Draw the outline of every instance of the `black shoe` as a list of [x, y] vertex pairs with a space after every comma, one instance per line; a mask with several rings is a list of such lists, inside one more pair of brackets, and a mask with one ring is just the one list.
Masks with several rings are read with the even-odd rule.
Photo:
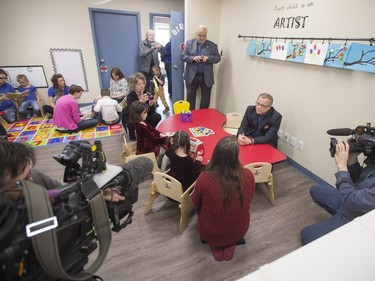
[[[242, 238], [235, 244], [239, 245], [243, 245], [246, 244], [246, 240], [243, 238]], [[206, 241], [201, 238], [199, 239], [201, 239], [201, 243], [206, 244], [204, 243], [208, 243]]]
[[246, 240], [243, 238], [242, 237], [239, 241], [238, 240], [236, 244], [238, 245], [242, 245], [246, 244]]

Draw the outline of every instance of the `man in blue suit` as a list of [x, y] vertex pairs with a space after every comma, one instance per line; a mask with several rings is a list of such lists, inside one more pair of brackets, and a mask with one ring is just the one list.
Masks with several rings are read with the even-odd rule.
[[278, 135], [277, 135], [282, 119], [282, 115], [273, 108], [273, 97], [269, 94], [263, 93], [258, 96], [255, 106], [248, 106], [245, 113], [242, 121], [237, 133], [238, 143], [241, 145], [247, 145], [267, 143], [276, 148], [278, 143]]
[[186, 82], [187, 94], [187, 100], [190, 104], [190, 109], [195, 109], [196, 99], [196, 92], [199, 85], [202, 95], [201, 99], [200, 108], [208, 108], [210, 103], [211, 90], [214, 83], [213, 64], [220, 62], [221, 58], [220, 54], [219, 54], [217, 45], [211, 41], [207, 40], [207, 28], [202, 25], [198, 27], [197, 33], [197, 37], [186, 42], [186, 43], [180, 57], [186, 64], [184, 75], [184, 78]]

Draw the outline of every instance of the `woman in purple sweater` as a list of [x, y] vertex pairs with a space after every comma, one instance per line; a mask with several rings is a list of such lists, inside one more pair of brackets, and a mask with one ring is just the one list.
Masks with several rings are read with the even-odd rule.
[[246, 233], [249, 227], [250, 221], [250, 203], [254, 195], [255, 189], [255, 184], [254, 177], [251, 171], [242, 167], [238, 159], [239, 153], [239, 146], [234, 136], [226, 136], [219, 141], [215, 148], [211, 159], [202, 173], [198, 177], [192, 197], [193, 202], [200, 210], [198, 221], [198, 230], [203, 240], [207, 241], [210, 247], [212, 254], [217, 261], [232, 260], [236, 244]]

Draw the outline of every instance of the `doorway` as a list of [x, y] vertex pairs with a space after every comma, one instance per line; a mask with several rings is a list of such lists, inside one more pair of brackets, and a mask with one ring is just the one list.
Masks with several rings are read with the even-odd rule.
[[95, 51], [98, 69], [98, 74], [101, 88], [109, 88], [110, 72], [113, 67], [119, 67], [125, 76], [126, 79], [132, 74], [138, 71], [138, 46], [141, 38], [139, 13], [113, 10], [95, 9], [90, 8], [89, 11], [94, 44]]

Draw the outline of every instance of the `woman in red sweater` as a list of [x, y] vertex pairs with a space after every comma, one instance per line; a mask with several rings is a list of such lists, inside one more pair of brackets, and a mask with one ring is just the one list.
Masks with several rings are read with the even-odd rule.
[[239, 146], [234, 136], [226, 136], [219, 141], [215, 148], [211, 159], [202, 173], [198, 177], [192, 197], [193, 202], [200, 210], [198, 221], [198, 230], [203, 240], [206, 240], [216, 261], [232, 260], [236, 244], [246, 233], [249, 227], [250, 221], [250, 203], [254, 195], [255, 189], [254, 177], [251, 171], [242, 167], [238, 159], [239, 153]]

